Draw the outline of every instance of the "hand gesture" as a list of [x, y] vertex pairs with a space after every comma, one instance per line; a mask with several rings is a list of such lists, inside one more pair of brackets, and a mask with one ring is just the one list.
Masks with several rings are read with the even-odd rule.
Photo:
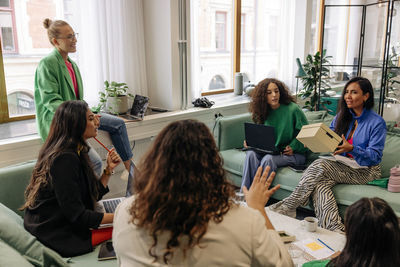
[[287, 145], [283, 151], [283, 154], [286, 155], [293, 155], [293, 150], [288, 144], [288, 147]]
[[117, 152], [116, 153], [115, 148], [113, 148], [108, 152], [107, 157], [107, 167], [106, 167], [111, 173], [117, 165], [121, 162], [121, 159]]
[[270, 197], [280, 188], [280, 185], [277, 185], [271, 189], [269, 188], [275, 176], [275, 172], [271, 172], [268, 178], [267, 177], [270, 170], [269, 166], [266, 167], [264, 171], [261, 176], [262, 169], [261, 165], [257, 170], [257, 171], [252, 184], [249, 190], [244, 186], [243, 189], [245, 196], [246, 201], [249, 207], [260, 210], [263, 210]]
[[333, 154], [335, 155], [343, 153], [352, 151], [353, 149], [353, 145], [348, 142], [343, 134], [342, 135], [342, 141], [343, 139], [342, 145], [339, 145], [336, 150]]

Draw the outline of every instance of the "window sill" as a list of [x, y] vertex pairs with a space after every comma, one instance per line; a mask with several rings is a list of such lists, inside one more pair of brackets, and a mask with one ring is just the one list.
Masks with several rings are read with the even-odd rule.
[[[236, 114], [247, 112], [250, 99], [246, 96], [236, 96], [232, 93], [228, 94], [211, 96], [208, 99], [216, 103], [210, 108], [197, 108], [193, 107], [183, 110], [172, 111], [145, 116], [144, 121], [126, 122], [129, 140], [139, 140], [153, 137], [157, 135], [159, 131], [169, 123], [173, 121], [185, 119], [196, 119], [203, 122], [211, 128], [215, 120], [215, 114], [221, 114], [225, 115]], [[3, 167], [36, 158], [40, 149], [42, 142], [38, 134], [34, 133], [29, 135], [11, 138], [0, 140], [0, 167]], [[106, 133], [100, 131], [99, 135], [102, 140], [107, 138]], [[10, 125], [14, 123], [12, 121]]]

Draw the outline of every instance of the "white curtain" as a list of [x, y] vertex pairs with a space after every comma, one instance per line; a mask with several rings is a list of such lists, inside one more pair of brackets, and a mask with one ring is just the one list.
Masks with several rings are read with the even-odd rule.
[[294, 36], [295, 36], [294, 30], [295, 28], [295, 9], [296, 5], [293, 0], [286, 0], [281, 2], [280, 23], [280, 43], [281, 45], [279, 51], [279, 68], [277, 78], [282, 81], [292, 89], [295, 80], [294, 77], [295, 75], [293, 67], [295, 63], [294, 50], [295, 42], [304, 42], [304, 40], [295, 40]]
[[76, 0], [75, 4], [76, 16], [77, 32], [79, 32], [77, 61], [81, 72], [85, 90], [85, 100], [92, 106], [98, 103], [98, 92], [103, 90], [105, 80], [128, 83], [130, 93], [144, 95], [148, 95], [147, 88], [144, 35], [143, 14], [143, 0], [88, 0], [82, 1]]

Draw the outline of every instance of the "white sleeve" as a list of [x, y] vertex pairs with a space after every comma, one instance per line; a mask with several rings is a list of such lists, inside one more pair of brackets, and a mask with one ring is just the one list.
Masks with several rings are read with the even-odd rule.
[[271, 266], [282, 267], [293, 266], [292, 260], [284, 244], [280, 238], [278, 233], [274, 230], [268, 230], [265, 225], [265, 220], [261, 214], [256, 214], [254, 217], [251, 228], [252, 240], [252, 266]]

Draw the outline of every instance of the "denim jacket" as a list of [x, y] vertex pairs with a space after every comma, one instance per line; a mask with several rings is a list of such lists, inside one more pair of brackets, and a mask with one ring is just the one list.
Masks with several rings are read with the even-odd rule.
[[[350, 111], [353, 117], [350, 125], [353, 125], [357, 119], [358, 125], [353, 135], [353, 150], [347, 153], [352, 155], [359, 165], [364, 166], [373, 166], [377, 165], [381, 162], [386, 136], [386, 124], [383, 118], [371, 109], [364, 109], [361, 115], [357, 117], [351, 109]], [[336, 115], [329, 127], [334, 130], [336, 123], [337, 116]], [[352, 127], [350, 127], [345, 136], [347, 140]], [[346, 152], [341, 154], [345, 156]]]

